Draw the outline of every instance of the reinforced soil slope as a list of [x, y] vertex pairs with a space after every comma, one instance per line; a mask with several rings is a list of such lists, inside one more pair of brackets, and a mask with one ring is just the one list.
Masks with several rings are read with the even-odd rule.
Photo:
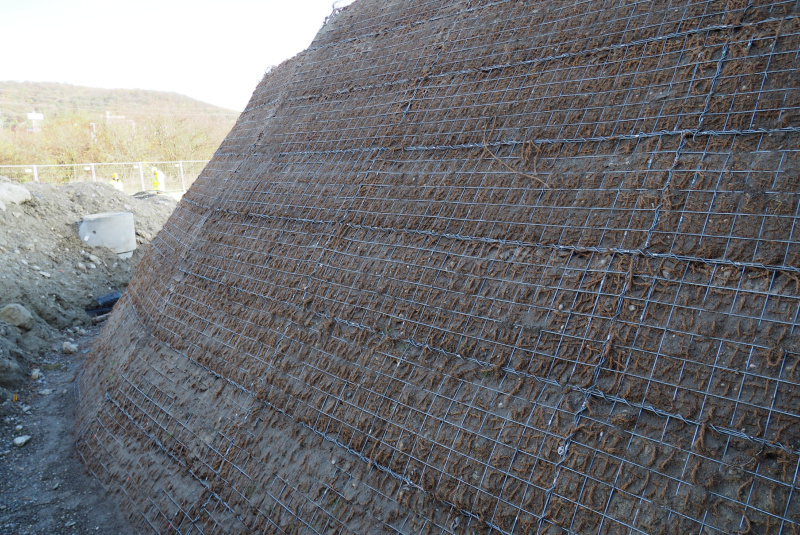
[[265, 75], [237, 124], [157, 237], [98, 342], [82, 377], [78, 452], [142, 530], [229, 533], [797, 533], [800, 520], [800, 368], [798, 317], [800, 313], [800, 81], [796, 67], [800, 28], [796, 2], [658, 0], [651, 2], [390, 1], [359, 0], [332, 17], [308, 50]]

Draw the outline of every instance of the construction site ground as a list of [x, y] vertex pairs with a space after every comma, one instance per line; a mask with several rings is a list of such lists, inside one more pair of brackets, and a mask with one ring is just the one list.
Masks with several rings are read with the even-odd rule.
[[[81, 182], [62, 185], [29, 182], [23, 184], [0, 177], [0, 183], [25, 188], [31, 197], [23, 202], [5, 202], [0, 209], [0, 308], [19, 304], [31, 315], [31, 323], [19, 327], [0, 320], [0, 534], [28, 534], [133, 533], [116, 506], [82, 462], [75, 448], [76, 378], [100, 327], [84, 309], [96, 305], [96, 298], [113, 291], [124, 292], [138, 262], [146, 252], [150, 241], [172, 212], [177, 202], [169, 196], [146, 193], [131, 197], [104, 183]], [[105, 247], [90, 247], [81, 242], [76, 230], [85, 214], [132, 211], [138, 247], [130, 259], [121, 258]], [[15, 438], [31, 437], [23, 446], [14, 445]]]
[[[115, 501], [109, 498], [98, 481], [90, 475], [75, 450], [75, 415], [76, 403], [75, 380], [86, 356], [89, 345], [99, 331], [100, 326], [89, 328], [87, 334], [76, 340], [80, 350], [75, 354], [51, 353], [39, 360], [43, 376], [35, 381], [30, 381], [18, 390], [18, 402], [12, 405], [0, 428], [0, 441], [3, 449], [0, 464], [0, 534], [23, 535], [111, 533], [123, 535], [135, 533], [121, 514]], [[12, 442], [16, 436], [33, 436], [24, 447], [13, 447]], [[21, 431], [15, 431], [17, 426], [22, 426]]]

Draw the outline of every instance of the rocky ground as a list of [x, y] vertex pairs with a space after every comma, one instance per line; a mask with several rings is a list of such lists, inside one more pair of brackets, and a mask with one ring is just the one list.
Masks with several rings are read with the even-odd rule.
[[[59, 186], [36, 183], [17, 183], [0, 176], [0, 534], [109, 533], [126, 533], [130, 531], [114, 504], [105, 500], [103, 492], [78, 458], [74, 445], [75, 380], [98, 324], [85, 310], [97, 306], [95, 299], [114, 291], [123, 292], [150, 241], [173, 211], [176, 203], [171, 197], [159, 195], [128, 196], [103, 183], [82, 182]], [[76, 229], [87, 214], [126, 211], [133, 212], [138, 246], [131, 259], [121, 259], [110, 249], [89, 247], [80, 240]]]
[[0, 427], [0, 534], [78, 534], [99, 533], [128, 534], [134, 532], [113, 501], [106, 498], [102, 487], [87, 471], [74, 446], [76, 397], [76, 379], [92, 339], [100, 327], [91, 327], [74, 340], [78, 350], [75, 354], [51, 353], [37, 360], [32, 377], [16, 391], [17, 401], [10, 405]]

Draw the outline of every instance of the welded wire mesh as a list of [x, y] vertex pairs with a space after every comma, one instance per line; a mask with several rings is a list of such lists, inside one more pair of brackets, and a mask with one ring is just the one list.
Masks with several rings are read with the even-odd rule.
[[800, 369], [800, 148], [800, 94], [795, 66], [800, 52], [800, 21], [797, 2], [469, 2], [357, 2], [333, 17], [309, 50], [266, 75], [236, 126], [156, 239], [110, 324], [81, 383], [85, 400], [79, 451], [92, 470], [116, 492], [139, 525], [161, 532], [369, 533], [795, 533], [800, 531]]

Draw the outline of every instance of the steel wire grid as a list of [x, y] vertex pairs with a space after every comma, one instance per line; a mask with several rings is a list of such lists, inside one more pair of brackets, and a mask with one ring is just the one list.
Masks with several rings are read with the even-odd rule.
[[[120, 363], [115, 377], [95, 366], [82, 380], [82, 396], [98, 400], [83, 424], [79, 452], [95, 474], [118, 491], [140, 525], [162, 532], [366, 533], [797, 533], [800, 529], [800, 420], [797, 409], [800, 398], [800, 224], [798, 58], [800, 27], [797, 2], [541, 2], [361, 2], [335, 15], [307, 52], [267, 74], [235, 128], [156, 239], [97, 353]], [[114, 333], [138, 342], [131, 349], [114, 349]]]

